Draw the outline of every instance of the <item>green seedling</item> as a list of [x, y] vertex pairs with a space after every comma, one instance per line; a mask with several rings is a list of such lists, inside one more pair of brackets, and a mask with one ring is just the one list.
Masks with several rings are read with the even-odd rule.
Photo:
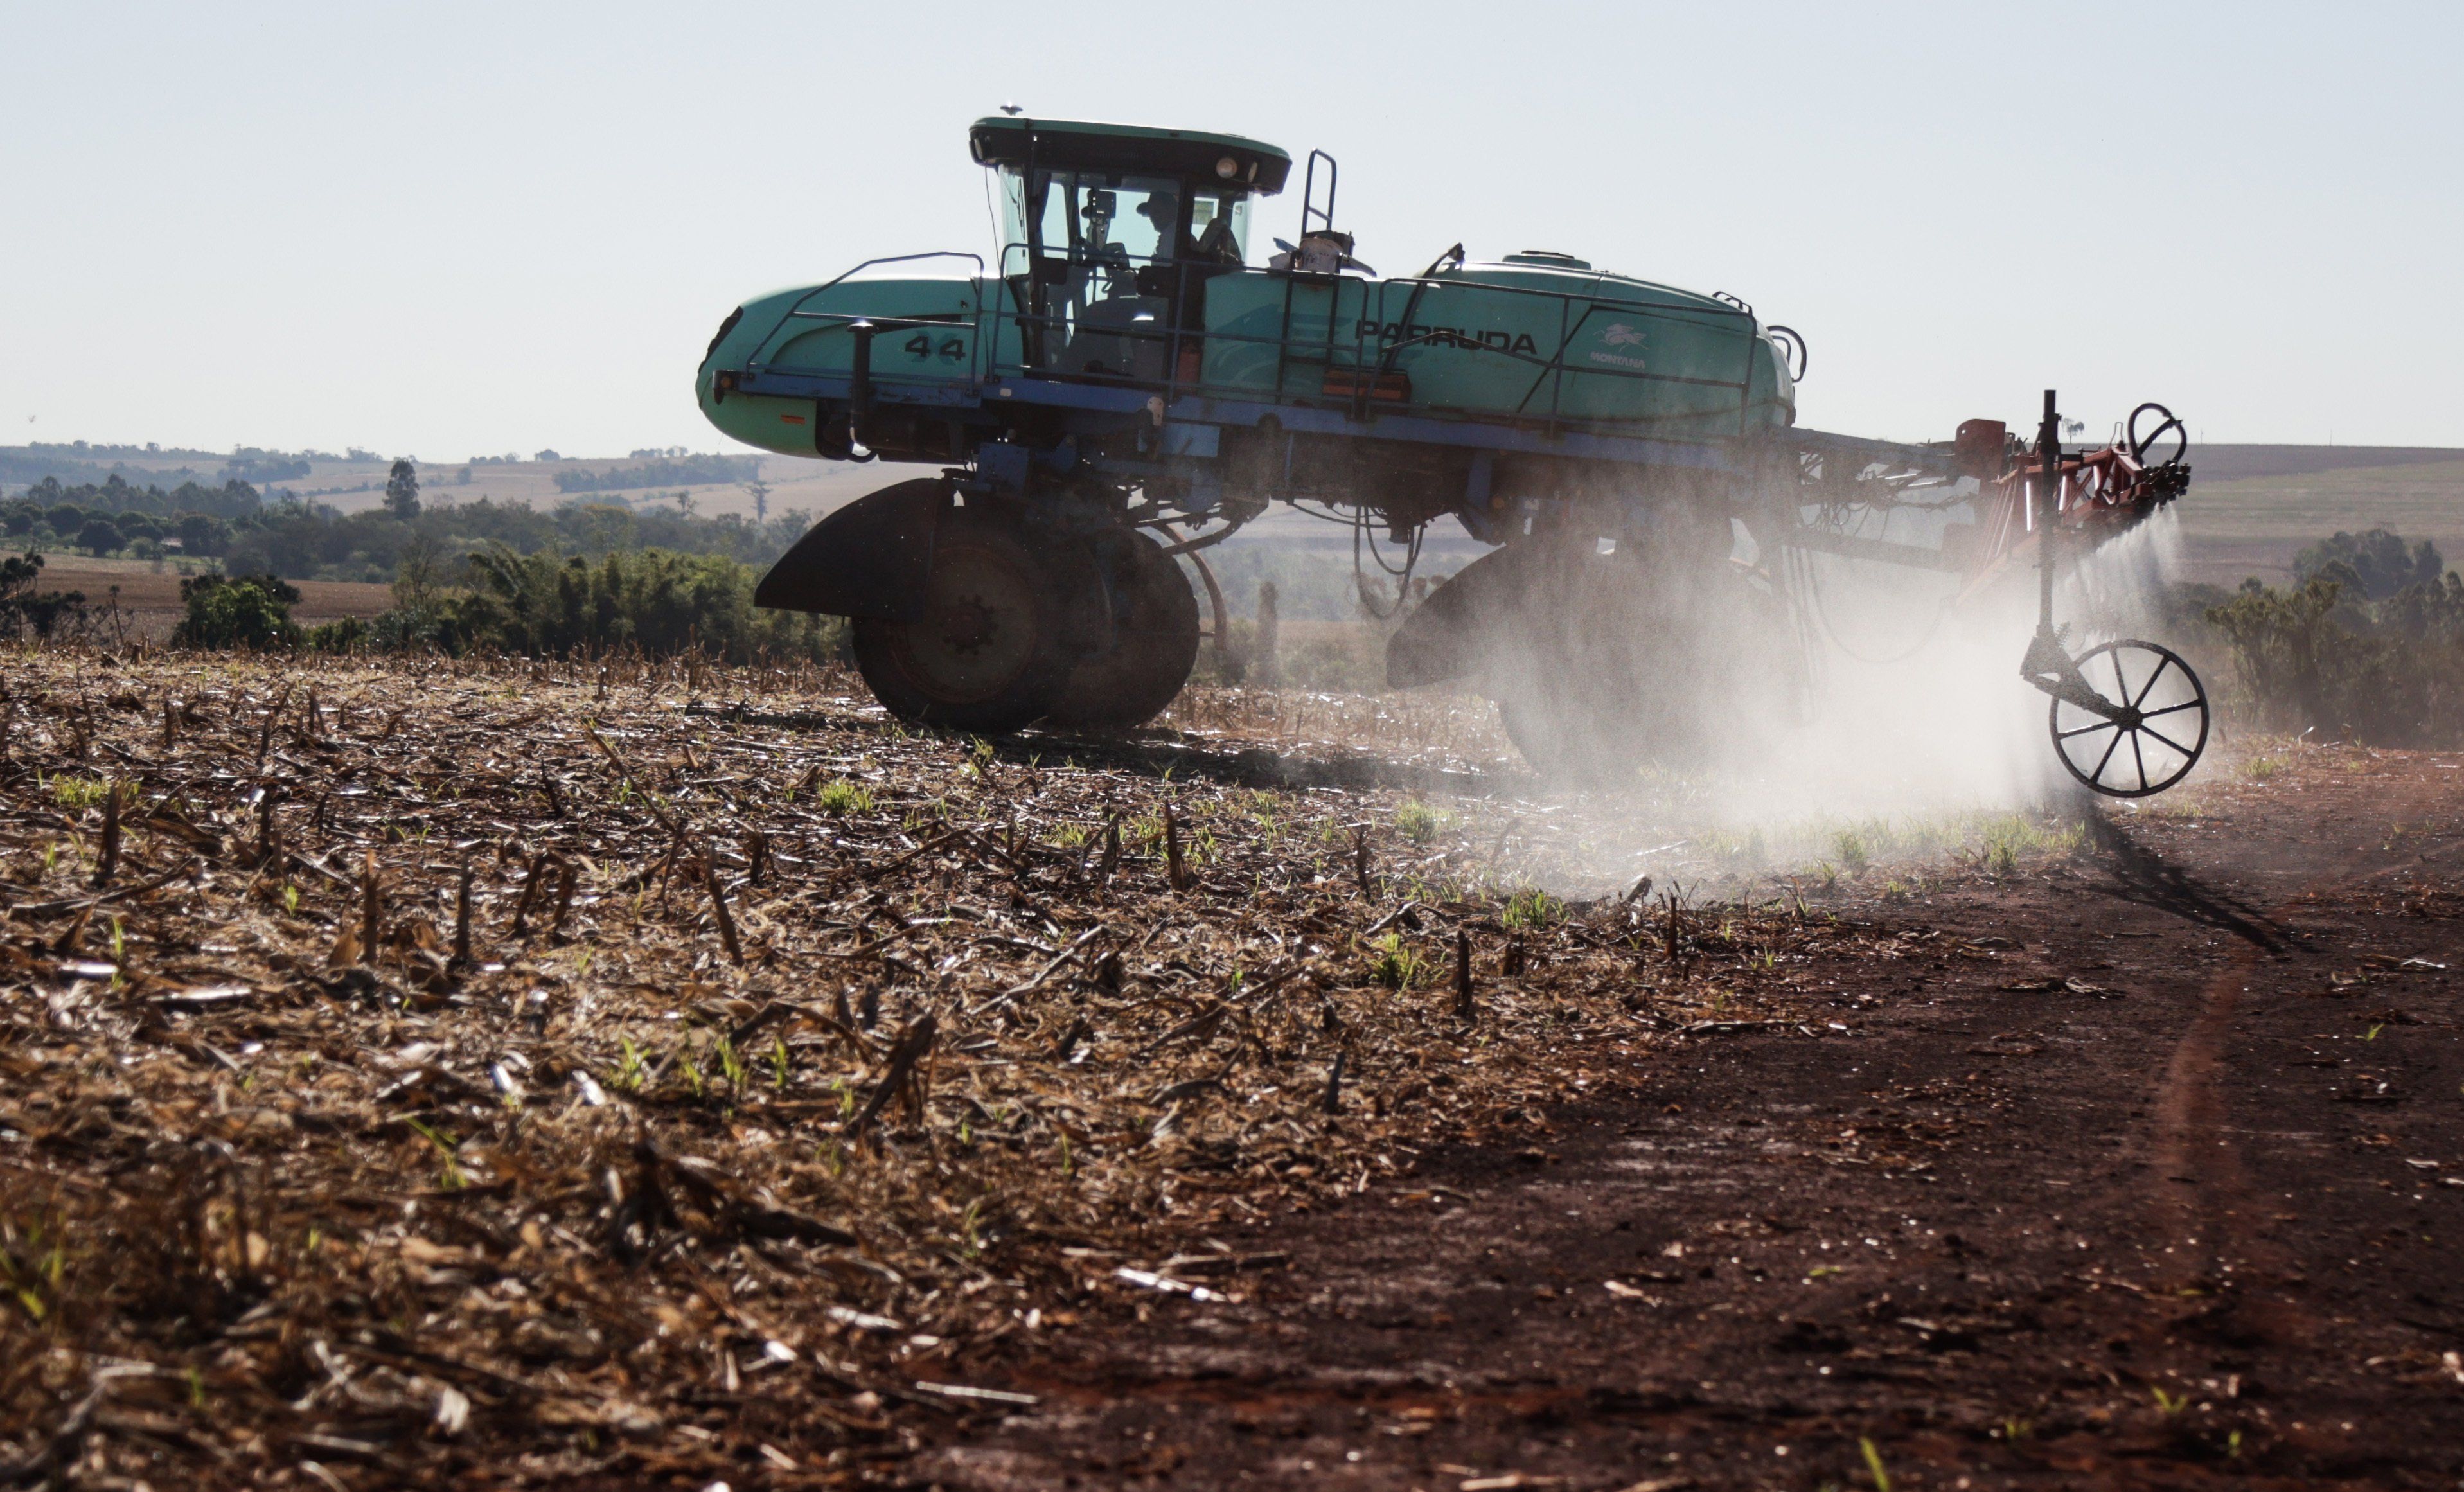
[[871, 791], [863, 784], [847, 779], [837, 779], [824, 785], [816, 796], [816, 806], [826, 815], [839, 816], [872, 812], [874, 805]]
[[80, 810], [101, 804], [108, 788], [100, 779], [70, 777], [53, 779], [54, 796], [60, 806], [74, 810]]
[[1397, 807], [1395, 823], [1397, 831], [1415, 844], [1424, 844], [1434, 838], [1441, 826], [1441, 817], [1439, 812], [1416, 801], [1408, 801]]
[[746, 1071], [730, 1040], [722, 1034], [716, 1039], [715, 1045], [720, 1073], [728, 1082], [732, 1091], [740, 1091], [745, 1085]]
[[1870, 863], [1867, 849], [1862, 838], [1855, 830], [1841, 830], [1835, 837], [1834, 845], [1840, 865], [1852, 875], [1862, 872]]
[[1526, 889], [1515, 892], [1500, 915], [1500, 923], [1508, 929], [1523, 930], [1539, 930], [1553, 926], [1564, 919], [1565, 910], [1563, 902], [1537, 889]]
[[1381, 936], [1372, 948], [1376, 956], [1370, 969], [1373, 981], [1392, 990], [1404, 990], [1420, 981], [1426, 972], [1422, 957], [1405, 943], [1400, 932], [1389, 932]]
[[2189, 1404], [2189, 1396], [2187, 1393], [2178, 1395], [2170, 1394], [2160, 1385], [2151, 1384], [2148, 1388], [2161, 1413], [2169, 1417], [2178, 1415]]
[[1890, 1492], [1892, 1484], [1888, 1472], [1877, 1447], [1871, 1437], [1860, 1437], [1859, 1443], [1861, 1454], [1878, 1492]]
[[774, 1088], [782, 1089], [786, 1086], [790, 1068], [790, 1054], [782, 1037], [774, 1036], [770, 1056]]
[[451, 1141], [441, 1133], [416, 1119], [407, 1119], [407, 1123], [439, 1152], [443, 1161], [441, 1186], [444, 1190], [458, 1190], [464, 1186], [465, 1178], [458, 1160], [458, 1141]]
[[[20, 1266], [11, 1252], [0, 1248], [0, 1285], [9, 1289], [31, 1319], [38, 1323], [46, 1319], [51, 1309], [49, 1297], [55, 1297], [64, 1273], [65, 1258], [61, 1244], [56, 1241], [40, 1262], [20, 1273]], [[40, 1245], [43, 1230], [39, 1222], [28, 1228], [26, 1240], [30, 1248]]]
[[614, 1079], [615, 1086], [626, 1091], [638, 1091], [644, 1083], [646, 1070], [640, 1051], [628, 1038], [620, 1037], [620, 1061]]

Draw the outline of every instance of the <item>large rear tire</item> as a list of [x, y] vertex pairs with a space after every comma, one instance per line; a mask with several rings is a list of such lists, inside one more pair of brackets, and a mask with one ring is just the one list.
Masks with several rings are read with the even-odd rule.
[[[1200, 627], [1198, 603], [1185, 574], [1154, 538], [1134, 530], [1105, 537], [1112, 552], [1098, 557], [1107, 569], [1111, 614], [1090, 628], [1099, 640], [1098, 649], [1080, 658], [1051, 708], [1048, 718], [1055, 726], [1094, 731], [1125, 731], [1145, 723], [1166, 708], [1185, 685], [1199, 652]], [[1089, 598], [1089, 604], [1102, 605], [1106, 596]]]
[[924, 588], [923, 613], [913, 622], [856, 618], [851, 635], [857, 667], [877, 699], [894, 715], [924, 724], [991, 734], [1014, 731], [1046, 716], [1069, 673], [1070, 656], [1064, 643], [1062, 591], [1051, 563], [1013, 524], [996, 516], [961, 508], [941, 516]]

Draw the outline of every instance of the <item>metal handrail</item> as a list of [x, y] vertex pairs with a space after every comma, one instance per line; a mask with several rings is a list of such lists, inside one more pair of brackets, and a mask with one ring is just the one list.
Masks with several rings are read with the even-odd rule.
[[[1520, 424], [1535, 419], [1529, 403], [1555, 373], [1546, 423], [1552, 434], [1562, 425], [1612, 429], [1725, 416], [1726, 409], [1568, 419], [1561, 407], [1568, 374], [1734, 390], [1740, 430], [1751, 408], [1752, 315], [1726, 305], [1678, 304], [1639, 298], [1604, 284], [1581, 293], [1525, 286], [1467, 282], [1458, 277], [1422, 274], [1360, 283], [1412, 287], [1414, 303], [1430, 288], [1468, 289], [1554, 300], [1561, 310], [1557, 346], [1546, 358], [1474, 339], [1455, 338], [1455, 347], [1501, 356], [1537, 368], [1533, 384], [1513, 409], [1446, 411], [1475, 421]], [[938, 252], [869, 260], [799, 298], [778, 324], [796, 318], [882, 324], [887, 320], [973, 328], [968, 371], [974, 382], [1012, 375], [1150, 389], [1161, 386], [1171, 403], [1186, 392], [1206, 392], [1203, 373], [1185, 384], [1181, 376], [1182, 352], [1193, 340], [1287, 350], [1289, 338], [1189, 329], [1176, 323], [1150, 331], [1123, 327], [1114, 334], [1133, 343], [1161, 343], [1165, 362], [1161, 379], [1111, 373], [1075, 373], [1023, 362], [1029, 327], [1055, 340], [1069, 330], [1066, 316], [1038, 316], [1009, 303], [1007, 268], [1013, 252], [1023, 257], [1031, 277], [1035, 260], [1028, 244], [1009, 243], [1001, 251], [1002, 275], [983, 278], [981, 256], [957, 252]], [[1603, 311], [1704, 323], [1743, 323], [1744, 377], [1732, 380], [1642, 369], [1572, 367], [1568, 361], [1573, 339], [1595, 313]], [[812, 296], [874, 265], [937, 256], [969, 257], [979, 265], [978, 293], [984, 297], [974, 323], [962, 318], [865, 317], [859, 313], [803, 310]], [[1399, 354], [1448, 336], [1438, 330], [1395, 340], [1363, 335], [1356, 323], [1349, 340], [1353, 370], [1366, 377], [1373, 364], [1382, 375]], [[1358, 390], [1347, 397], [1287, 389], [1280, 362], [1272, 398], [1291, 400], [1307, 406], [1351, 407], [1355, 420], [1371, 412]], [[1218, 267], [1208, 278], [1273, 274], [1294, 284], [1311, 278], [1251, 265]], [[1157, 255], [1130, 256], [1130, 266], [1170, 264], [1186, 282], [1194, 265]], [[1013, 362], [1001, 356], [1004, 324], [1018, 327], [1021, 357]], [[1331, 297], [1328, 308], [1330, 367], [1342, 340]]]
[[[801, 295], [754, 345], [756, 352], [767, 347], [790, 320], [801, 318], [822, 318], [832, 317], [835, 313], [807, 313], [803, 309], [813, 297], [838, 286], [866, 270], [878, 265], [900, 263], [938, 257], [962, 257], [973, 261], [977, 271], [975, 281], [979, 287], [983, 279], [984, 262], [980, 254], [968, 251], [925, 251], [907, 254], [875, 257], [862, 262], [821, 285], [815, 286]], [[757, 365], [748, 362], [747, 372]]]

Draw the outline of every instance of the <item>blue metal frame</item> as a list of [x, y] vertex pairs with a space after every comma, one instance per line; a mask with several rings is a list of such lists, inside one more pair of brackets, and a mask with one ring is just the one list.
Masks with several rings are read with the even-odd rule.
[[[1165, 420], [1251, 428], [1272, 415], [1287, 431], [1397, 441], [1493, 451], [1524, 452], [1722, 472], [1742, 472], [1748, 464], [1729, 440], [1684, 441], [1563, 429], [1553, 433], [1528, 426], [1381, 411], [1358, 420], [1341, 409], [1185, 393], [1164, 404]], [[1051, 380], [1018, 374], [977, 384], [875, 378], [871, 395], [878, 405], [900, 404], [932, 408], [999, 408], [1029, 404], [1115, 419], [1110, 425], [1149, 417], [1151, 388]], [[845, 401], [851, 395], [852, 380], [845, 376], [760, 371], [743, 373], [736, 385], [739, 392], [800, 400]]]

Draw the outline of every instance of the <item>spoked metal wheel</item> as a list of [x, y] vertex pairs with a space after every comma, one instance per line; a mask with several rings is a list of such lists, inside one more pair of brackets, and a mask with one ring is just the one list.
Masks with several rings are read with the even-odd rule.
[[2199, 678], [2178, 655], [2166, 647], [2143, 641], [2116, 641], [2091, 648], [2076, 660], [2076, 675], [2100, 700], [2101, 709], [2057, 694], [2050, 704], [2049, 726], [2057, 753], [2071, 776], [2097, 793], [2123, 798], [2149, 797], [2181, 781], [2202, 755], [2210, 731], [2210, 705]]

